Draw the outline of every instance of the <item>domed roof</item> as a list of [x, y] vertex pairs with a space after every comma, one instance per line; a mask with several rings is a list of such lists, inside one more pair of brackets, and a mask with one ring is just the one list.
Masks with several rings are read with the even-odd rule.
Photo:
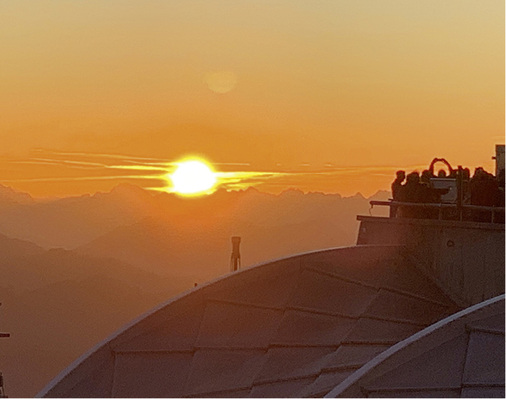
[[505, 296], [501, 295], [468, 308], [434, 324], [393, 346], [373, 359], [331, 391], [327, 397], [492, 397], [505, 397], [505, 343], [504, 339], [505, 323]]
[[395, 246], [356, 246], [308, 253], [274, 261], [233, 273], [183, 294], [152, 310], [93, 349], [60, 374], [38, 395], [53, 397], [101, 397], [248, 396], [255, 397], [264, 396], [275, 397], [324, 395], [375, 356], [402, 340], [458, 310], [457, 306], [433, 283], [402, 257], [402, 248]]

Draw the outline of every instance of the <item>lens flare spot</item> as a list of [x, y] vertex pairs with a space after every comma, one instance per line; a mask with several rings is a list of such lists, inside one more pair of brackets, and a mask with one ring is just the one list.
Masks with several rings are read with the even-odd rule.
[[220, 94], [224, 94], [229, 92], [233, 90], [237, 83], [237, 76], [234, 72], [230, 71], [218, 71], [205, 74], [204, 80], [210, 90], [216, 93]]

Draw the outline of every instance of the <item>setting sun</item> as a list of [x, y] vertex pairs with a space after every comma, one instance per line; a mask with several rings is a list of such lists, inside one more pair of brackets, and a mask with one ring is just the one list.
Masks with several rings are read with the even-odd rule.
[[197, 195], [201, 195], [210, 193], [216, 184], [217, 180], [215, 173], [205, 162], [198, 160], [187, 160], [178, 163], [178, 165], [176, 169], [169, 177], [173, 185], [172, 190], [177, 194], [188, 196]]

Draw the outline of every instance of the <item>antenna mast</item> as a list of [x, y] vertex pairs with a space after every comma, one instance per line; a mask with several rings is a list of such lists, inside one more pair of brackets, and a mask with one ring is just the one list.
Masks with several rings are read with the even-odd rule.
[[237, 236], [233, 236], [231, 239], [232, 243], [232, 252], [230, 262], [230, 270], [233, 271], [237, 271], [240, 267], [241, 265], [240, 248], [241, 237]]

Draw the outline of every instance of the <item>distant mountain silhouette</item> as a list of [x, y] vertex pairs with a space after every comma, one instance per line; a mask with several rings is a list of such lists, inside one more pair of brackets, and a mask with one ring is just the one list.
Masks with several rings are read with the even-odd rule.
[[[279, 195], [272, 195], [259, 192], [255, 189], [236, 192], [228, 192], [221, 190], [210, 196], [191, 199], [182, 199], [174, 195], [166, 193], [153, 194], [134, 185], [121, 184], [110, 192], [59, 199], [47, 202], [36, 202], [27, 194], [15, 192], [9, 188], [1, 186], [0, 192], [8, 193], [5, 198], [15, 198], [7, 204], [0, 202], [0, 233], [30, 241], [45, 248], [60, 247], [70, 249], [81, 246], [121, 226], [131, 225], [150, 217], [161, 222], [177, 226], [203, 222], [211, 217], [249, 221], [254, 220], [256, 224], [269, 225], [297, 223], [315, 219], [317, 213], [323, 214], [325, 209], [332, 213], [321, 218], [345, 216], [348, 220], [354, 219], [356, 209], [363, 211], [368, 209], [367, 200], [361, 195], [343, 199], [339, 194], [305, 193], [294, 190], [288, 190]], [[351, 216], [346, 212], [352, 211]]]
[[372, 196], [368, 198], [368, 201], [374, 200], [377, 201], [385, 201], [391, 198], [391, 193], [388, 191], [384, 190], [380, 190], [377, 192]]
[[6, 235], [0, 234], [0, 253], [2, 254], [2, 258], [4, 262], [7, 260], [15, 259], [21, 255], [26, 257], [27, 256], [39, 255], [44, 253], [44, 249], [43, 249], [37, 245], [30, 242], [14, 238], [7, 237]]
[[[356, 213], [366, 213], [369, 208], [368, 200], [361, 195], [345, 198], [337, 194], [305, 193], [295, 190], [288, 190], [277, 196], [261, 193], [251, 188], [244, 192], [230, 193], [221, 192], [201, 200], [190, 200], [187, 208], [181, 207], [176, 212], [168, 207], [161, 218], [147, 218], [129, 226], [121, 226], [78, 248], [78, 252], [119, 259], [134, 264], [141, 268], [162, 274], [189, 276], [196, 279], [206, 279], [227, 272], [230, 253], [230, 236], [239, 235], [243, 240], [241, 251], [243, 267], [263, 261], [300, 252], [336, 246], [352, 245], [355, 241], [357, 228]], [[377, 193], [378, 198], [388, 198], [388, 193]]]
[[29, 204], [34, 202], [33, 198], [29, 194], [21, 192], [16, 191], [9, 187], [0, 184], [0, 205], [4, 206], [11, 204]]
[[35, 243], [45, 248], [60, 247], [69, 249], [83, 244], [120, 225], [133, 223], [143, 217], [149, 216], [146, 209], [150, 209], [150, 201], [154, 197], [147, 192], [135, 186], [126, 187], [122, 185], [107, 193], [98, 193], [92, 196], [88, 195], [59, 199], [47, 202], [19, 202], [5, 206], [0, 202], [0, 232], [9, 236], [27, 240]]
[[105, 337], [138, 315], [179, 292], [193, 287], [193, 281], [175, 278], [162, 278], [116, 260], [94, 258], [61, 249], [44, 250], [34, 244], [0, 235], [0, 299], [3, 305], [0, 309], [0, 326], [2, 331], [10, 331], [11, 337], [1, 341], [0, 362], [10, 396], [30, 397], [36, 394], [47, 382], [72, 361]]

